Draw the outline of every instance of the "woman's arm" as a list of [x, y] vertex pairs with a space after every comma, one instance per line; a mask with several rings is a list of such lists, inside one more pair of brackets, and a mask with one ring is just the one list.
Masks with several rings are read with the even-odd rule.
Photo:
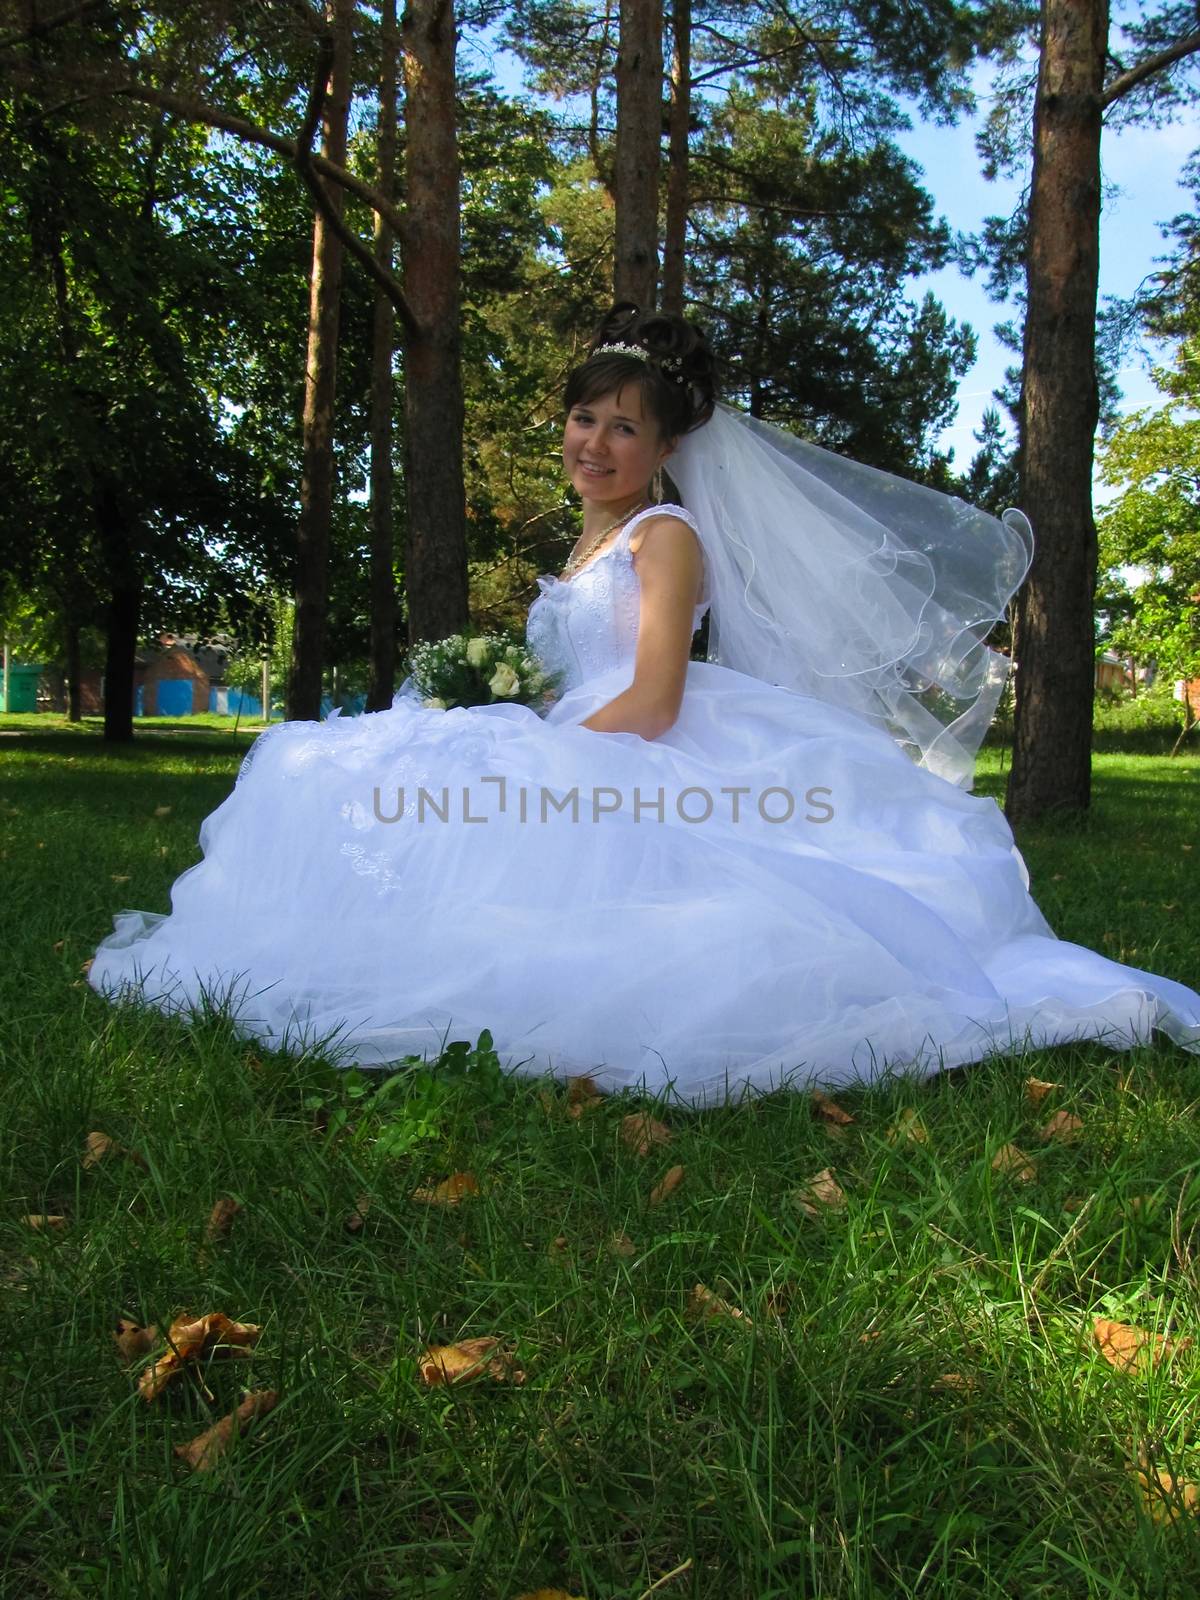
[[639, 529], [640, 541], [636, 550], [631, 546], [641, 591], [634, 679], [629, 688], [601, 707], [580, 725], [595, 731], [636, 733], [649, 740], [663, 735], [677, 720], [683, 695], [693, 633], [694, 612], [700, 593], [704, 567], [699, 543], [692, 529], [680, 519], [669, 514], [646, 519]]

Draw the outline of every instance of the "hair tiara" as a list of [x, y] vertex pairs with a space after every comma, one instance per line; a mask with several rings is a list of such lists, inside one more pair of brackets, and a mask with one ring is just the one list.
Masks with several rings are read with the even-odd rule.
[[684, 381], [681, 369], [682, 363], [679, 357], [669, 357], [656, 360], [641, 346], [621, 342], [605, 344], [592, 351], [592, 357], [604, 354], [616, 354], [638, 359], [649, 365], [657, 365], [670, 380], [678, 383]]

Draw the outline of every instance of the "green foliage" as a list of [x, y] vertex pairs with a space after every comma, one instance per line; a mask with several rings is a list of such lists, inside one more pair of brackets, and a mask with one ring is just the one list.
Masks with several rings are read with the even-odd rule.
[[1186, 721], [1185, 707], [1181, 701], [1174, 698], [1174, 687], [1171, 678], [1160, 676], [1152, 687], [1132, 695], [1127, 692], [1111, 695], [1098, 695], [1094, 711], [1094, 749], [1143, 749], [1156, 752], [1170, 751]]
[[[949, 258], [950, 235], [891, 135], [908, 124], [889, 91], [914, 95], [927, 113], [950, 119], [968, 100], [966, 70], [981, 21], [971, 6], [948, 4], [923, 8], [809, 1], [798, 7], [701, 1], [693, 6], [693, 118], [687, 296], [696, 305], [723, 362], [730, 397], [825, 444], [883, 467], [940, 479], [946, 471], [928, 444], [954, 410], [956, 381], [974, 358], [974, 335], [952, 323], [932, 296], [917, 308], [904, 297], [905, 281]], [[601, 179], [580, 197], [591, 227], [611, 220], [611, 203], [603, 186], [611, 174], [615, 38], [610, 10], [572, 0], [529, 0], [513, 9], [506, 41], [528, 63], [533, 85], [564, 103], [559, 142]]]
[[[1200, 422], [1193, 410], [1200, 396], [1195, 383], [1198, 346], [1193, 338], [1182, 342], [1173, 374], [1157, 374], [1158, 387], [1173, 398], [1159, 410], [1142, 409], [1123, 420], [1106, 438], [1099, 458], [1102, 480], [1123, 490], [1098, 518], [1102, 580], [1100, 599], [1106, 616], [1105, 643], [1140, 660], [1154, 659], [1164, 679], [1200, 677]], [[1117, 569], [1123, 566], [1141, 569], [1129, 579]]]
[[694, 152], [696, 182], [695, 245], [689, 252], [690, 290], [706, 307], [731, 394], [745, 400], [752, 412], [874, 465], [911, 474], [938, 470], [928, 442], [954, 413], [957, 381], [974, 360], [974, 335], [954, 324], [931, 294], [917, 308], [904, 294], [908, 277], [944, 263], [950, 243], [911, 162], [885, 137], [860, 151], [820, 126], [814, 94], [786, 94], [758, 85], [731, 89]]

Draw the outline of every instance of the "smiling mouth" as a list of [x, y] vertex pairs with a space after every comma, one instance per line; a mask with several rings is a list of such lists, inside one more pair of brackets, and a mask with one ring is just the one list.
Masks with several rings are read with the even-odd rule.
[[581, 469], [594, 475], [606, 475], [614, 470], [597, 466], [590, 463], [581, 461], [579, 464]]

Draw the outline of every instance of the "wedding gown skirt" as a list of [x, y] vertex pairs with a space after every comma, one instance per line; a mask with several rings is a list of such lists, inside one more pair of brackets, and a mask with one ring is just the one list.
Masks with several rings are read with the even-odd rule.
[[288, 1049], [331, 1039], [338, 1060], [370, 1066], [436, 1054], [446, 1043], [490, 1032], [503, 1064], [526, 1073], [590, 1074], [602, 1090], [642, 1085], [703, 1104], [778, 1084], [861, 1082], [891, 1068], [932, 1072], [1003, 1052], [1097, 1038], [1115, 1050], [1150, 1041], [1155, 1030], [1200, 1053], [1200, 996], [1182, 983], [1134, 969], [1056, 937], [1029, 894], [1028, 874], [1000, 807], [918, 767], [881, 731], [856, 715], [709, 663], [690, 663], [679, 720], [658, 740], [577, 726], [632, 681], [629, 528], [569, 585], [544, 579], [529, 631], [548, 659], [567, 651], [577, 679], [544, 720], [520, 705], [435, 711], [402, 694], [387, 712], [275, 726], [254, 744], [232, 793], [201, 827], [203, 858], [174, 884], [171, 915], [123, 912], [90, 969], [94, 987], [171, 1010], [227, 1003], [245, 1034]]

